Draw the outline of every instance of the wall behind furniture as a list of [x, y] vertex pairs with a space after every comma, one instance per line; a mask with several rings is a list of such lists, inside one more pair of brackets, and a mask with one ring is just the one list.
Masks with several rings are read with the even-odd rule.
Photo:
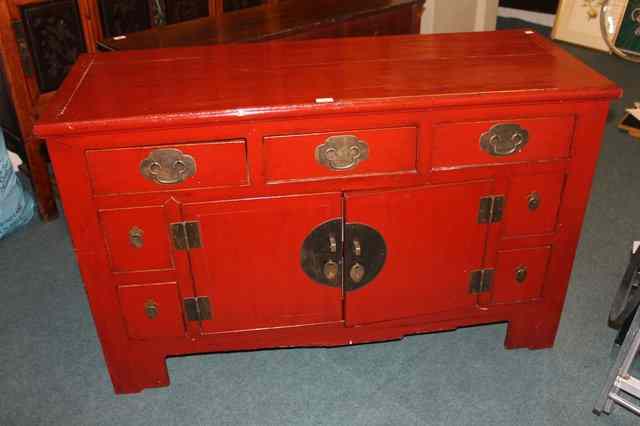
[[422, 19], [421, 33], [438, 33], [480, 31], [494, 30], [496, 24], [498, 4], [498, 0], [427, 0], [425, 8], [425, 12]]

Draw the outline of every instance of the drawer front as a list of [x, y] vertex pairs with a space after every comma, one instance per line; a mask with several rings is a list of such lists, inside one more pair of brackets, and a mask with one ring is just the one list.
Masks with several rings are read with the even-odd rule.
[[571, 116], [541, 118], [455, 123], [445, 123], [436, 125], [434, 131], [432, 164], [435, 169], [456, 166], [470, 166], [556, 159], [569, 157], [575, 119]]
[[532, 248], [502, 251], [498, 253], [494, 284], [492, 292], [492, 302], [496, 304], [513, 303], [537, 299], [541, 297], [552, 247]]
[[121, 311], [126, 324], [129, 337], [133, 339], [143, 339], [167, 337], [180, 337], [185, 335], [186, 331], [181, 302], [176, 282], [144, 285], [122, 286], [118, 288]]
[[86, 156], [93, 189], [96, 195], [161, 191], [206, 187], [220, 187], [248, 185], [248, 173], [245, 140], [228, 141], [167, 146], [126, 148], [87, 151]]
[[303, 181], [373, 175], [417, 173], [417, 142], [418, 136], [416, 127], [401, 127], [384, 129], [359, 130], [325, 133], [315, 133], [264, 137], [265, 172], [267, 182], [274, 183], [299, 180]]
[[566, 176], [562, 173], [544, 175], [522, 176], [512, 178], [506, 200], [506, 205], [504, 211], [504, 236], [508, 237], [515, 236], [548, 233], [555, 230]]
[[168, 220], [162, 207], [145, 207], [139, 208], [104, 210], [99, 211], [99, 218], [108, 250], [112, 271], [118, 273], [142, 271], [174, 269], [170, 245]]

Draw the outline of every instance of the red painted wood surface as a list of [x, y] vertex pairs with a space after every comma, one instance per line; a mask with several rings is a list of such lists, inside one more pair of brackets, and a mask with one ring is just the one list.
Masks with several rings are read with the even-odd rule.
[[[491, 292], [492, 296], [492, 303], [508, 303], [521, 302], [542, 297], [542, 292], [545, 281], [551, 249], [550, 247], [540, 247], [538, 248], [530, 248], [515, 250], [509, 250], [499, 251], [497, 259], [496, 270], [495, 285]], [[523, 268], [527, 271], [525, 281], [519, 282], [516, 278], [516, 273], [519, 268]]]
[[[506, 204], [504, 222], [504, 236], [520, 236], [553, 232], [557, 222], [558, 211], [560, 204], [566, 176], [561, 173], [527, 176], [518, 176], [511, 179], [509, 188], [506, 197]], [[539, 201], [537, 206], [530, 204], [530, 197], [537, 197]]]
[[[171, 145], [151, 148], [142, 148], [138, 147], [87, 151], [86, 155], [93, 188], [96, 194], [118, 194], [130, 192], [163, 191], [169, 187], [175, 189], [235, 186], [248, 184], [248, 177], [246, 161], [246, 149], [244, 140], [234, 140], [209, 143]], [[182, 153], [196, 158], [196, 173], [182, 182], [174, 184], [159, 184], [144, 177], [140, 172], [140, 165], [143, 160], [148, 157], [153, 149], [168, 149], [179, 149]], [[135, 147], [136, 141], [132, 139], [129, 144]], [[118, 169], [113, 169], [116, 164]]]
[[[480, 104], [525, 100], [559, 100], [615, 97], [619, 92], [615, 85], [540, 36], [522, 31], [499, 31], [477, 35], [470, 33], [448, 35], [334, 39], [297, 42], [271, 42], [264, 44], [228, 45], [87, 55], [77, 65], [37, 125], [37, 132], [42, 136], [111, 129], [165, 127], [224, 120], [233, 121], [258, 117], [287, 117], [309, 114], [401, 109], [452, 104]], [[332, 97], [335, 103], [318, 105], [315, 99]], [[123, 99], [141, 100], [126, 103]]]
[[[328, 346], [396, 339], [406, 335], [504, 321], [509, 323], [505, 344], [509, 348], [547, 348], [554, 344], [611, 97], [620, 95], [618, 88], [539, 36], [517, 32], [265, 44], [260, 50], [250, 46], [157, 51], [83, 57], [36, 129], [47, 138], [72, 238], [115, 392], [126, 393], [169, 384], [164, 358], [174, 355], [289, 346]], [[354, 291], [320, 285], [301, 272], [300, 245], [316, 226], [333, 219], [373, 226], [387, 242], [387, 261], [379, 275], [364, 287]], [[362, 131], [371, 142], [371, 159], [344, 173], [325, 170], [315, 164], [314, 149], [328, 135]], [[139, 164], [152, 150], [168, 146], [183, 149], [195, 157], [200, 172], [180, 185], [164, 185], [147, 181], [140, 175]], [[531, 139], [523, 151], [511, 157], [488, 157], [479, 147], [479, 136], [496, 123], [516, 123], [528, 129]], [[169, 224], [185, 221], [200, 221], [202, 247], [179, 251], [170, 243]], [[212, 320], [187, 321], [181, 300], [209, 296], [214, 311]], [[505, 196], [503, 218], [492, 223], [478, 224], [480, 197]], [[491, 290], [477, 295], [469, 292], [470, 272], [479, 269], [495, 270]], [[128, 231], [141, 221], [146, 244], [138, 250], [129, 243]], [[150, 320], [143, 306], [155, 296], [168, 315]], [[254, 86], [241, 86], [237, 70], [263, 78]], [[518, 266], [527, 266], [527, 280], [518, 284], [514, 274]], [[535, 191], [541, 199], [537, 209], [529, 209], [528, 197]], [[161, 90], [155, 83], [184, 71]], [[336, 97], [333, 104], [315, 104], [319, 96]], [[136, 74], [143, 69], [153, 77], [142, 79]], [[238, 58], [252, 58], [251, 68]], [[243, 141], [219, 145], [213, 141]]]
[[[131, 208], [105, 210], [99, 210], [98, 215], [104, 234], [104, 240], [107, 246], [112, 271], [117, 273], [150, 270], [169, 270], [174, 269], [174, 263], [171, 254], [171, 243], [167, 228], [168, 219], [162, 206]], [[135, 229], [141, 230], [140, 247], [135, 246], [130, 239], [130, 233]]]
[[[132, 339], [144, 340], [153, 338], [180, 337], [185, 335], [185, 327], [182, 310], [182, 303], [176, 283], [158, 283], [158, 284], [123, 286], [119, 286], [119, 298], [124, 318], [126, 322], [128, 336]], [[156, 316], [151, 318], [147, 315], [146, 308], [148, 304], [155, 307]]]
[[[191, 251], [191, 258], [196, 294], [204, 296], [210, 295], [214, 315], [212, 320], [202, 322], [202, 333], [208, 333], [236, 330], [328, 323], [342, 321], [342, 289], [316, 283], [305, 274], [300, 266], [300, 254], [304, 240], [313, 229], [321, 224], [342, 217], [342, 204], [340, 194], [310, 196], [188, 204], [183, 207], [185, 219], [200, 221], [204, 248]], [[335, 234], [340, 235], [341, 230], [336, 227]]]
[[[264, 173], [268, 182], [299, 180], [311, 180], [332, 179], [352, 176], [417, 173], [417, 143], [418, 133], [415, 127], [398, 128], [363, 130], [350, 130], [339, 132], [324, 132], [309, 134], [300, 134], [266, 137], [264, 141], [265, 168]], [[318, 163], [315, 158], [316, 147], [324, 144], [327, 138], [339, 135], [347, 135], [356, 137], [368, 146], [368, 159], [349, 169], [337, 171]]]
[[[391, 191], [368, 193], [348, 193], [346, 199], [347, 223], [358, 223], [370, 226], [383, 235], [387, 246], [387, 258], [382, 271], [374, 281], [362, 288], [346, 294], [345, 317], [346, 323], [350, 326], [395, 319], [407, 318], [472, 306], [476, 303], [476, 295], [469, 292], [470, 274], [472, 270], [482, 269], [484, 249], [488, 225], [478, 223], [478, 207], [480, 198], [491, 195], [491, 182], [476, 182], [453, 185], [430, 186]], [[352, 266], [346, 265], [347, 270]]]
[[[433, 166], [436, 168], [516, 162], [562, 158], [569, 156], [571, 140], [573, 133], [573, 116], [552, 117], [529, 119], [518, 118], [504, 121], [500, 120], [483, 122], [445, 123], [436, 125], [433, 146]], [[490, 130], [493, 126], [504, 123], [517, 124], [526, 129], [529, 135], [529, 141], [520, 151], [512, 155], [499, 157], [494, 156], [482, 149], [478, 142], [481, 135]]]

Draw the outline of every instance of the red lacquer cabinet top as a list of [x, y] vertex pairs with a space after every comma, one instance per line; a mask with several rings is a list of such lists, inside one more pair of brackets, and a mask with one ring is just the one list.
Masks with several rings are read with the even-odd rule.
[[509, 322], [506, 347], [546, 348], [554, 343], [610, 100], [621, 93], [615, 85], [543, 38], [526, 30], [487, 33], [342, 39], [112, 53], [82, 57], [35, 129], [49, 145], [74, 245], [115, 391], [123, 393], [169, 384], [164, 359], [172, 355], [287, 346], [331, 346], [401, 338], [405, 335], [503, 321]]

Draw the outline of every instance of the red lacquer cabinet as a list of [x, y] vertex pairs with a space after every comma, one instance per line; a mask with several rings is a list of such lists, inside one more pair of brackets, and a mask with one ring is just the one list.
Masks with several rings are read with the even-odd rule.
[[47, 139], [85, 286], [115, 390], [123, 394], [168, 384], [165, 357], [208, 352], [294, 346], [333, 346], [402, 338], [406, 335], [487, 323], [508, 322], [507, 348], [547, 348], [554, 343], [610, 100], [620, 95], [619, 88], [544, 39], [527, 31], [489, 33], [365, 38], [144, 51], [82, 56], [37, 127], [38, 134]]

